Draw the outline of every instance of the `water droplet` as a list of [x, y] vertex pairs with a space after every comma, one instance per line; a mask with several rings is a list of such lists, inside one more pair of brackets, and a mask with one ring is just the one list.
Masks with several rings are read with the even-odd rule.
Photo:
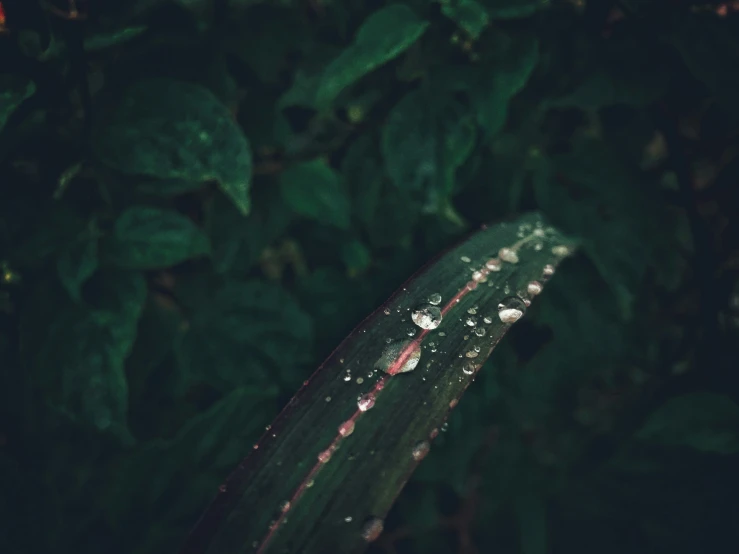
[[524, 298], [523, 300], [526, 307], [529, 307], [531, 304], [531, 300], [527, 298]]
[[346, 523], [350, 523], [352, 521], [352, 517], [350, 516], [348, 516], [344, 518], [344, 520]]
[[474, 332], [476, 336], [481, 337], [485, 336], [486, 332], [485, 328], [481, 327], [477, 327], [474, 331]]
[[441, 427], [441, 432], [446, 432], [448, 429], [448, 422], [444, 422]]
[[388, 307], [386, 307], [383, 311], [384, 314], [386, 315], [390, 315], [391, 313], [391, 309]]
[[360, 411], [365, 412], [369, 410], [374, 406], [375, 402], [375, 397], [370, 392], [360, 397], [357, 404]]
[[481, 282], [483, 279], [485, 275], [480, 271], [474, 271], [472, 274], [472, 280], [476, 282]]
[[492, 258], [487, 261], [485, 265], [488, 270], [493, 272], [497, 272], [501, 271], [502, 267], [501, 261], [500, 260], [496, 258]]
[[477, 325], [477, 319], [472, 317], [468, 317], [465, 322], [467, 326], [474, 327]]
[[445, 337], [446, 335], [446, 333], [442, 331], [443, 332], [439, 332], [438, 335], [440, 337]]
[[471, 361], [467, 361], [463, 366], [463, 373], [467, 375], [471, 375], [475, 373], [476, 369], [476, 365], [475, 363]]
[[450, 409], [454, 409], [458, 404], [458, 399], [452, 399], [449, 403], [449, 405]]
[[338, 429], [339, 433], [342, 437], [347, 437], [353, 433], [355, 428], [355, 424], [353, 420], [350, 419], [341, 424]]
[[363, 539], [368, 542], [373, 542], [381, 535], [384, 528], [384, 523], [382, 519], [376, 518], [372, 518], [364, 523], [361, 533]]
[[412, 312], [411, 319], [416, 325], [423, 329], [434, 329], [438, 327], [442, 320], [441, 310], [437, 307], [432, 305], [425, 305], [417, 308]]
[[426, 441], [419, 441], [414, 447], [412, 451], [412, 456], [415, 461], [421, 461], [428, 453], [430, 449], [430, 444]]
[[487, 324], [491, 324], [493, 320], [489, 316], [485, 316], [483, 319], [484, 323]]
[[227, 489], [227, 486], [224, 484], [223, 484], [219, 486], [219, 490], [221, 493], [225, 493]]
[[415, 336], [416, 332], [416, 329], [412, 327], [409, 327], [406, 332], [406, 334], [410, 337], [411, 337]]
[[559, 245], [552, 247], [551, 251], [554, 255], [562, 257], [566, 256], [570, 254], [570, 249], [566, 246], [562, 245]]
[[526, 307], [522, 299], [516, 296], [510, 296], [503, 299], [498, 306], [498, 314], [501, 321], [505, 323], [513, 323], [522, 317], [525, 311]]
[[352, 376], [350, 375], [352, 374], [348, 373], [344, 375], [344, 381], [350, 381]]
[[329, 396], [328, 395], [325, 399], [326, 402], [329, 402], [333, 399]]
[[363, 383], [364, 379], [364, 378], [360, 376], [356, 379], [356, 383], [361, 385]]
[[[375, 368], [386, 373], [396, 374], [408, 372], [414, 370], [420, 361], [421, 353], [421, 345], [410, 340], [402, 340], [391, 343], [384, 349], [382, 354], [375, 364]], [[406, 356], [402, 366], [397, 365], [402, 356]]]
[[315, 481], [312, 479], [306, 482], [306, 488], [310, 488], [314, 485]]
[[504, 247], [499, 250], [498, 257], [503, 261], [514, 264], [518, 263], [519, 259], [518, 255], [515, 250], [507, 247]]
[[542, 286], [540, 282], [536, 281], [532, 281], [528, 283], [527, 288], [527, 292], [531, 295], [538, 295], [542, 290]]
[[533, 233], [533, 235], [537, 237], [541, 237], [545, 236], [545, 231], [541, 228], [536, 228]]
[[539, 242], [536, 242], [534, 245], [534, 250], [537, 251], [541, 251], [543, 248], [543, 243]]
[[550, 277], [555, 273], [555, 269], [553, 265], [549, 264], [548, 264], [544, 266], [543, 271], [543, 275], [546, 277]]
[[284, 513], [288, 511], [289, 510], [291, 505], [289, 501], [283, 501], [280, 505], [280, 511]]
[[478, 283], [474, 281], [470, 281], [466, 284], [466, 288], [471, 291], [476, 289], [478, 285]]
[[467, 311], [467, 313], [473, 315], [477, 314], [477, 306], [472, 306], [474, 307], [470, 307]]
[[467, 256], [462, 256], [461, 255], [460, 260], [465, 263], [470, 263], [471, 261], [471, 259]]
[[435, 429], [432, 429], [429, 435], [429, 438], [432, 440], [436, 438], [438, 436], [439, 432], [438, 428], [433, 428]]
[[429, 342], [428, 346], [430, 350], [432, 353], [436, 353], [437, 352], [437, 348], [436, 343], [432, 341], [433, 342]]
[[318, 457], [318, 461], [321, 463], [326, 463], [330, 460], [332, 453], [331, 449], [327, 449], [319, 453]]
[[470, 350], [465, 353], [465, 356], [469, 358], [474, 358], [478, 356], [478, 352], [473, 349], [474, 350]]
[[440, 304], [442, 300], [442, 297], [440, 293], [432, 293], [428, 298], [428, 302], [433, 305], [435, 306]]

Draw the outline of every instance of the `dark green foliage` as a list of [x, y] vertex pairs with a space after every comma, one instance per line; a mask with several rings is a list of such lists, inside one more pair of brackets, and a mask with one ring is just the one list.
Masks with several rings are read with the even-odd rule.
[[[373, 552], [444, 554], [451, 552], [600, 553], [730, 551], [739, 541], [736, 519], [739, 383], [737, 376], [739, 189], [737, 86], [739, 15], [731, 2], [476, 0], [282, 0], [75, 2], [81, 17], [64, 18], [67, 0], [3, 0], [5, 21], [0, 30], [0, 552], [174, 553], [219, 487], [305, 380], [353, 329], [419, 268], [483, 224], [493, 224], [534, 209], [580, 245], [482, 368], [389, 515]], [[279, 506], [259, 505], [267, 524]]]

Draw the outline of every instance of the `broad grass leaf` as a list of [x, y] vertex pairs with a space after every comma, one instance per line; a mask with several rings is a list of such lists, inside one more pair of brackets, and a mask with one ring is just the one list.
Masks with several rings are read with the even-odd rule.
[[106, 261], [127, 269], [153, 269], [166, 267], [210, 253], [210, 246], [207, 236], [189, 219], [176, 212], [147, 206], [138, 206], [130, 208], [121, 214], [115, 223], [112, 236], [104, 242], [102, 255]]
[[97, 159], [107, 166], [124, 174], [159, 178], [171, 182], [203, 183], [214, 179], [242, 213], [248, 213], [250, 205], [249, 192], [252, 174], [252, 158], [249, 142], [236, 124], [231, 113], [209, 90], [199, 85], [161, 78], [154, 78], [137, 82], [126, 89], [100, 120], [93, 133], [92, 150]]

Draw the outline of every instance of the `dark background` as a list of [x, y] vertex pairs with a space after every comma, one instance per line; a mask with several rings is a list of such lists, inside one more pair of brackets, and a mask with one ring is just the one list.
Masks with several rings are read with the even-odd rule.
[[2, 0], [0, 26], [0, 552], [173, 553], [223, 481], [299, 386], [352, 328], [420, 266], [479, 226], [536, 209], [582, 244], [487, 362], [391, 512], [372, 553], [735, 552], [739, 547], [737, 358], [739, 241], [739, 6], [736, 2], [524, 0], [410, 0], [390, 6], [378, 0], [159, 0], [48, 2]]

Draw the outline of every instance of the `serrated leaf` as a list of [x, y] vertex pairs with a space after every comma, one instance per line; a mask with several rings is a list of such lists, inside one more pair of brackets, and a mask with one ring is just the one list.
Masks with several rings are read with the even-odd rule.
[[310, 320], [288, 293], [278, 286], [255, 281], [233, 282], [228, 283], [218, 290], [209, 303], [201, 307], [191, 320], [189, 328], [177, 345], [176, 354], [184, 383], [206, 382], [221, 390], [228, 391], [234, 387], [262, 385], [275, 381], [277, 377], [289, 380], [295, 375], [295, 367], [309, 358], [312, 341], [312, 325]]
[[651, 414], [644, 425], [634, 436], [639, 439], [667, 446], [676, 446], [689, 447], [703, 452], [723, 454], [733, 454], [739, 452], [739, 405], [726, 395], [710, 393], [694, 393], [672, 398]]
[[[248, 546], [266, 553], [297, 550], [304, 554], [359, 553], [366, 549], [367, 521], [381, 521], [410, 474], [429, 449], [428, 440], [447, 418], [450, 406], [474, 380], [476, 372], [510, 326], [509, 314], [498, 311], [501, 300], [523, 306], [523, 300], [505, 299], [513, 291], [525, 291], [531, 279], [541, 279], [546, 264], [557, 264], [573, 244], [532, 213], [514, 222], [481, 230], [412, 277], [379, 309], [363, 321], [330, 356], [281, 413], [250, 456], [236, 469], [190, 536], [183, 554], [237, 552]], [[439, 309], [443, 316], [438, 330], [412, 328], [406, 311], [426, 306], [431, 293], [441, 294]], [[516, 250], [518, 262], [504, 264], [485, 278], [470, 282], [471, 268], [482, 270], [503, 246]], [[459, 321], [474, 305], [476, 324], [485, 327], [485, 333], [469, 333], [469, 325]], [[552, 253], [553, 246], [564, 247], [559, 255]], [[409, 360], [416, 360], [418, 369], [410, 370]], [[433, 341], [438, 347], [435, 353], [429, 347]], [[252, 509], [258, 499], [260, 510]]]
[[138, 175], [177, 182], [203, 182], [215, 180], [243, 214], [249, 211], [249, 191], [252, 169], [252, 158], [249, 144], [228, 110], [211, 92], [202, 86], [168, 79], [158, 78], [140, 81], [124, 91], [120, 100], [111, 107], [107, 117], [103, 117], [93, 132], [92, 145], [93, 152], [100, 162], [126, 175]]
[[325, 163], [319, 160], [315, 160], [294, 165], [283, 172], [280, 177], [280, 189], [284, 200], [295, 212], [309, 218], [344, 229], [348, 228], [350, 223], [350, 203], [346, 189], [339, 175]]
[[143, 206], [129, 208], [116, 220], [112, 236], [103, 243], [103, 256], [105, 260], [127, 269], [151, 269], [167, 267], [209, 253], [210, 249], [208, 238], [191, 220], [173, 211]]
[[348, 48], [325, 69], [317, 93], [317, 103], [328, 107], [340, 92], [363, 76], [398, 56], [418, 40], [428, 26], [428, 22], [422, 20], [405, 4], [393, 4], [375, 12], [367, 18], [359, 29], [352, 45]]
[[475, 0], [450, 0], [442, 3], [441, 9], [443, 14], [454, 21], [474, 39], [478, 38], [484, 29], [489, 23], [489, 17], [485, 7]]
[[4, 128], [7, 121], [10, 116], [22, 102], [34, 94], [36, 87], [34, 82], [20, 76], [5, 74], [0, 75], [0, 132]]

